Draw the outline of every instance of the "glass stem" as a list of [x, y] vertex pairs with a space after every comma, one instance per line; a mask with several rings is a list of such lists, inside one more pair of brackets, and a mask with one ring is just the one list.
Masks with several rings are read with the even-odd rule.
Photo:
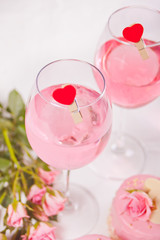
[[116, 110], [118, 110], [116, 116], [117, 114], [117, 118], [115, 119], [118, 119], [116, 129], [116, 138], [114, 143], [112, 144], [111, 149], [113, 152], [118, 153], [123, 153], [125, 151], [125, 147], [123, 139], [123, 135], [125, 123], [125, 117], [126, 109], [124, 108], [117, 107], [119, 108]]
[[70, 170], [67, 170], [66, 183], [65, 197], [66, 196], [68, 198], [70, 194], [69, 188], [70, 180]]

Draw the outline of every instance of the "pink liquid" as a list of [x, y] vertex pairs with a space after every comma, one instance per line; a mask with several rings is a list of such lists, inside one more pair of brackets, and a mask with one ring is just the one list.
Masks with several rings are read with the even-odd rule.
[[[107, 101], [104, 97], [92, 105], [81, 109], [83, 120], [80, 124], [75, 124], [68, 109], [60, 108], [53, 105], [45, 101], [37, 94], [32, 99], [29, 104], [26, 113], [26, 130], [29, 141], [33, 149], [40, 158], [48, 164], [60, 169], [72, 169], [79, 168], [91, 162], [102, 151], [106, 144], [110, 135], [111, 127], [111, 108]], [[77, 91], [76, 98], [79, 106], [90, 103], [97, 99], [99, 93], [81, 86], [75, 85]], [[48, 100], [53, 101], [52, 94], [53, 90], [60, 87], [59, 85], [47, 88], [42, 91], [43, 94]]]
[[[101, 71], [103, 73], [111, 93], [112, 102], [116, 103], [118, 105], [131, 108], [140, 106], [146, 104], [154, 99], [158, 96], [160, 96], [160, 46], [149, 48], [145, 48], [148, 53], [149, 57], [147, 60], [142, 60], [137, 48], [131, 45], [125, 45], [115, 40], [110, 40], [101, 46], [100, 50], [96, 53], [95, 64]], [[146, 45], [154, 44], [154, 42], [149, 41], [145, 40]]]

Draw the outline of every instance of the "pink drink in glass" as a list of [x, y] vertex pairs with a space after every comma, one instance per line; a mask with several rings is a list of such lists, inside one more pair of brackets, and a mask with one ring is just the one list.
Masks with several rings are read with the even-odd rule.
[[[95, 60], [95, 64], [100, 70], [103, 74], [105, 78], [109, 88], [111, 92], [111, 97], [113, 102], [118, 105], [125, 107], [131, 108], [138, 107], [144, 105], [153, 100], [160, 95], [160, 46], [155, 46], [151, 48], [145, 48], [149, 56], [148, 60], [142, 60], [142, 59], [136, 47], [132, 45], [122, 44], [115, 40], [111, 40], [103, 44], [98, 52], [97, 52]], [[146, 46], [155, 43], [152, 41], [144, 40]], [[118, 39], [125, 41], [124, 39], [120, 38]]]
[[[62, 87], [60, 85], [56, 85], [47, 88], [42, 91], [43, 96], [49, 101], [44, 100], [39, 94], [35, 95], [30, 102], [27, 108], [26, 115], [26, 130], [29, 141], [33, 149], [41, 159], [50, 165], [60, 169], [67, 169], [69, 170], [81, 167], [93, 161], [96, 157], [104, 148], [109, 138], [111, 130], [111, 120], [110, 105], [105, 98], [97, 99], [100, 94], [92, 90], [79, 85], [73, 85], [76, 89], [76, 99], [78, 103], [82, 108], [80, 110], [84, 119], [80, 124], [75, 124], [67, 107], [64, 108], [58, 107], [50, 103], [53, 101], [52, 94], [54, 89]], [[82, 106], [95, 102], [96, 100], [97, 102], [87, 107]]]

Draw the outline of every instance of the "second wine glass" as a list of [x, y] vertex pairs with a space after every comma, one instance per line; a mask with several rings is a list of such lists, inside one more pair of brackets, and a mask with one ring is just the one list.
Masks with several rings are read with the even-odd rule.
[[[104, 152], [91, 166], [97, 174], [105, 178], [124, 179], [132, 175], [139, 173], [143, 170], [146, 156], [145, 152], [139, 140], [123, 132], [122, 127], [125, 121], [125, 116], [123, 116], [123, 109], [130, 109], [139, 107], [149, 103], [150, 102], [160, 95], [160, 29], [158, 24], [160, 21], [160, 12], [158, 11], [143, 7], [130, 6], [119, 9], [110, 16], [100, 39], [95, 58], [95, 65], [98, 67], [105, 77], [106, 83], [110, 90], [112, 102], [121, 108], [119, 112], [119, 117], [115, 120], [120, 123], [117, 131], [112, 135], [111, 140]], [[136, 23], [143, 25], [144, 32], [142, 36], [145, 48], [149, 58], [144, 61], [135, 45], [124, 38], [122, 33], [125, 28], [130, 28]], [[102, 87], [100, 81], [98, 86]], [[97, 82], [100, 80], [97, 77]]]

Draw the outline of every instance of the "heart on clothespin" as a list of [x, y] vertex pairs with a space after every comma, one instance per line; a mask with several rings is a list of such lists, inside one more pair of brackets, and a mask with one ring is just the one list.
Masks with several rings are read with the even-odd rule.
[[59, 88], [54, 91], [52, 95], [55, 100], [60, 103], [65, 105], [69, 105], [72, 104], [75, 98], [76, 94], [76, 89], [71, 85], [67, 85], [63, 88]]
[[142, 25], [140, 24], [135, 24], [129, 27], [126, 27], [123, 31], [123, 35], [126, 40], [136, 43], [140, 41], [143, 34], [144, 29]]
[[53, 91], [55, 92], [52, 93], [52, 97], [58, 102], [65, 105], [68, 105], [68, 108], [71, 113], [71, 115], [73, 119], [75, 124], [82, 122], [82, 115], [80, 111], [79, 112], [78, 104], [76, 100], [76, 89], [71, 85], [63, 85], [62, 88], [59, 88]]
[[123, 36], [126, 40], [134, 43], [138, 50], [143, 60], [145, 60], [149, 58], [148, 54], [147, 53], [142, 39], [141, 38], [143, 34], [144, 30], [143, 26], [141, 24], [137, 23], [135, 24], [134, 24], [128, 27], [124, 28], [122, 32]]

